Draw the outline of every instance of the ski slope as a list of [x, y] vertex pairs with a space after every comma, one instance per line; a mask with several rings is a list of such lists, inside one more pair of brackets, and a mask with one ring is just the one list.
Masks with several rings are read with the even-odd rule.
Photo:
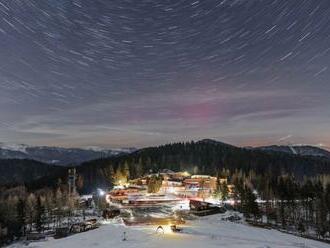
[[[121, 248], [195, 248], [209, 248], [213, 247], [234, 248], [240, 247], [241, 248], [273, 248], [277, 247], [286, 248], [328, 248], [329, 244], [306, 239], [282, 233], [275, 230], [270, 230], [252, 227], [247, 225], [221, 221], [221, 215], [205, 217], [187, 223], [183, 228], [183, 233], [175, 233], [155, 234], [156, 227], [127, 227], [117, 224], [109, 224], [103, 225], [98, 229], [83, 233], [78, 234], [62, 239], [55, 240], [50, 238], [48, 241], [31, 243], [26, 247], [34, 247], [61, 248], [65, 247], [74, 248], [83, 248], [87, 247], [106, 248], [112, 247]], [[127, 241], [123, 241], [123, 232], [126, 232]], [[11, 245], [11, 248], [23, 246], [19, 244]]]

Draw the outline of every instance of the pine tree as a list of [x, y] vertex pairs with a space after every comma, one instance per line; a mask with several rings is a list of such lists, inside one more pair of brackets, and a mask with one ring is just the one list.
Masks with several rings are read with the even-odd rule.
[[36, 196], [35, 198], [35, 196], [32, 192], [27, 198], [26, 203], [26, 208], [27, 224], [29, 225], [30, 231], [32, 230], [32, 226], [35, 216]]
[[36, 218], [35, 223], [36, 225], [36, 229], [39, 233], [43, 231], [44, 227], [44, 225], [45, 209], [43, 205], [42, 206], [41, 197], [39, 196], [37, 197], [36, 212]]
[[19, 237], [24, 236], [25, 234], [26, 228], [25, 224], [26, 220], [26, 205], [24, 200], [20, 198], [18, 201], [16, 210], [17, 212], [17, 225], [18, 233], [17, 233]]
[[244, 212], [247, 217], [250, 217], [251, 214], [254, 218], [255, 221], [258, 217], [259, 217], [260, 213], [259, 207], [257, 202], [256, 201], [256, 196], [252, 191], [250, 188], [246, 187], [245, 190], [245, 197], [244, 202], [245, 200], [244, 207]]
[[83, 175], [79, 174], [78, 174], [76, 182], [77, 189], [80, 190], [83, 188], [84, 184], [84, 179]]
[[125, 161], [123, 175], [124, 173], [124, 176], [126, 179], [127, 182], [130, 178], [130, 172], [129, 165], [127, 161]]
[[160, 189], [162, 185], [162, 178], [159, 176], [152, 176], [149, 178], [148, 179], [147, 185], [148, 189], [148, 193], [155, 193], [159, 192]]
[[139, 177], [143, 176], [143, 164], [138, 163], [134, 165], [135, 169], [136, 175], [135, 173], [135, 178], [139, 178]]
[[223, 201], [227, 199], [229, 194], [228, 187], [228, 186], [226, 182], [224, 182], [220, 184], [220, 186], [221, 200]]
[[301, 220], [298, 225], [297, 230], [298, 230], [300, 234], [304, 234], [306, 230], [302, 220]]
[[315, 186], [315, 190], [317, 190], [316, 194], [318, 195], [317, 197], [316, 204], [315, 209], [316, 207], [316, 220], [317, 232], [319, 236], [324, 237], [326, 233], [328, 228], [327, 217], [327, 208], [326, 204], [325, 193], [323, 190], [323, 186], [319, 183]]
[[58, 209], [62, 209], [64, 205], [64, 199], [63, 194], [60, 188], [61, 187], [57, 188], [55, 195], [55, 205]]
[[114, 180], [115, 184], [123, 184], [127, 182], [127, 178], [124, 173], [124, 169], [122, 165], [120, 165], [117, 169], [114, 175]]
[[285, 204], [287, 197], [287, 190], [286, 183], [283, 177], [280, 177], [279, 181], [276, 188], [280, 203], [280, 215], [282, 227], [285, 227], [287, 223], [286, 219], [285, 210]]

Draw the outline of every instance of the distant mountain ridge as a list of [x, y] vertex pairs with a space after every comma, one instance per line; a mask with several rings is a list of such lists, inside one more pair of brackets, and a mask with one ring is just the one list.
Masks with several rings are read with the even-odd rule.
[[64, 165], [78, 165], [86, 161], [102, 158], [106, 158], [119, 155], [124, 154], [130, 153], [136, 150], [135, 148], [111, 149], [106, 149], [97, 147], [83, 148], [68, 148], [58, 147], [36, 146], [29, 146], [21, 144], [17, 145], [11, 145], [0, 143], [0, 159], [26, 159], [38, 161], [49, 164], [66, 166]]
[[[113, 172], [128, 167], [131, 176], [134, 177], [150, 171], [158, 171], [162, 169], [169, 169], [174, 171], [185, 170], [196, 173], [215, 175], [224, 168], [232, 170], [239, 170], [247, 172], [252, 169], [258, 173], [269, 173], [274, 176], [278, 176], [284, 173], [292, 174], [301, 179], [305, 177], [313, 177], [324, 174], [330, 175], [330, 160], [325, 156], [329, 153], [323, 149], [305, 148], [302, 146], [296, 149], [304, 156], [294, 155], [287, 150], [291, 148], [280, 149], [276, 146], [256, 148], [242, 148], [234, 146], [215, 140], [206, 139], [194, 142], [173, 143], [160, 146], [143, 148], [135, 151], [131, 150], [125, 153], [120, 150], [117, 156], [104, 156], [89, 160], [80, 164], [72, 164], [77, 168], [77, 172], [84, 185], [82, 189], [83, 192], [90, 192], [97, 187], [107, 187], [111, 186]], [[0, 185], [6, 184], [25, 183], [33, 184], [38, 188], [49, 185], [55, 185], [59, 178], [66, 180], [67, 172], [67, 168], [65, 167], [20, 158], [22, 159], [0, 159]], [[37, 155], [38, 148], [21, 146], [14, 149], [3, 149], [7, 152], [18, 152], [18, 154], [31, 154], [30, 149], [34, 149]], [[53, 157], [63, 150], [57, 148], [47, 148], [54, 152]], [[78, 150], [75, 155], [85, 154], [85, 149], [69, 149], [72, 150]], [[42, 155], [46, 148], [40, 148]], [[95, 151], [103, 150], [95, 147], [93, 149]], [[86, 157], [78, 159], [86, 159]]]
[[315, 146], [307, 145], [294, 145], [290, 146], [280, 145], [272, 145], [270, 146], [265, 146], [254, 148], [252, 149], [263, 150], [261, 151], [272, 152], [281, 152], [295, 155], [306, 156], [322, 157], [330, 159], [330, 153], [329, 151]]
[[[63, 166], [72, 165], [76, 166], [88, 161], [105, 158], [132, 153], [138, 149], [133, 148], [109, 149], [93, 146], [85, 148], [71, 148], [40, 146], [30, 146], [22, 144], [8, 144], [0, 143], [0, 159], [24, 159], [33, 160], [53, 165], [59, 165]], [[294, 145], [290, 146], [282, 145], [269, 145], [271, 146], [251, 147], [245, 149], [250, 149], [273, 153], [276, 152], [280, 152], [295, 155], [321, 157], [330, 159], [330, 151], [315, 146], [307, 145]], [[234, 148], [240, 148], [229, 144], [212, 139], [203, 139], [195, 143], [200, 143], [218, 145]]]

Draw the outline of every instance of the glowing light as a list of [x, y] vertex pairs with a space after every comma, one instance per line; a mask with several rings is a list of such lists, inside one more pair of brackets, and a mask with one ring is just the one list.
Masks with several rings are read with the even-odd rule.
[[106, 195], [106, 201], [109, 205], [111, 202], [110, 195]]
[[190, 173], [186, 171], [184, 172], [183, 173], [184, 178], [185, 177], [189, 177], [190, 175]]
[[100, 189], [97, 189], [99, 197], [100, 196], [104, 196], [105, 195], [105, 191], [103, 191], [103, 190], [99, 188]]
[[159, 234], [173, 234], [172, 227], [171, 229], [171, 224], [167, 225], [164, 225], [160, 226], [156, 229], [156, 233]]
[[113, 189], [124, 189], [126, 188], [122, 185], [116, 185], [118, 186], [114, 186]]
[[164, 229], [164, 234], [172, 234], [173, 232], [170, 225], [167, 225], [163, 227]]

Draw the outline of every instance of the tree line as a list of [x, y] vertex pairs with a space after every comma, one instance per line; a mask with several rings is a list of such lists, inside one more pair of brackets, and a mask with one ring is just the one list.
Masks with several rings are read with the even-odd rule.
[[276, 177], [269, 175], [260, 175], [254, 174], [239, 176], [234, 173], [233, 176], [235, 187], [235, 197], [239, 200], [238, 209], [249, 219], [269, 226], [278, 228], [310, 237], [322, 239], [328, 239], [330, 232], [330, 183], [322, 182], [317, 178], [306, 178], [301, 181], [297, 180], [293, 175], [283, 175]]
[[36, 232], [42, 233], [46, 230], [54, 229], [55, 227], [59, 227], [67, 221], [67, 217], [71, 216], [74, 210], [79, 207], [79, 202], [73, 197], [69, 195], [65, 184], [60, 184], [56, 189], [44, 188], [33, 192], [28, 191], [26, 187], [22, 186], [11, 188], [1, 188], [0, 201], [0, 225], [7, 230], [6, 240], [14, 240], [26, 235], [27, 233]]
[[[84, 163], [76, 169], [81, 178], [82, 182], [81, 191], [86, 192], [92, 191], [96, 187], [109, 187], [115, 183], [118, 178], [126, 178], [133, 179], [150, 172], [157, 172], [161, 169], [169, 169], [175, 171], [188, 171], [193, 174], [204, 174], [215, 175], [220, 171], [225, 168], [232, 171], [239, 170], [245, 173], [252, 171], [259, 175], [269, 174], [276, 178], [284, 174], [290, 174], [294, 175], [296, 179], [300, 181], [307, 177], [314, 177], [330, 174], [330, 160], [313, 157], [305, 157], [281, 153], [275, 153], [273, 154], [257, 150], [239, 148], [221, 143], [213, 142], [189, 142], [185, 143], [177, 143], [156, 147], [143, 149], [134, 153], [112, 158], [96, 160]], [[329, 180], [326, 177], [321, 180]]]

